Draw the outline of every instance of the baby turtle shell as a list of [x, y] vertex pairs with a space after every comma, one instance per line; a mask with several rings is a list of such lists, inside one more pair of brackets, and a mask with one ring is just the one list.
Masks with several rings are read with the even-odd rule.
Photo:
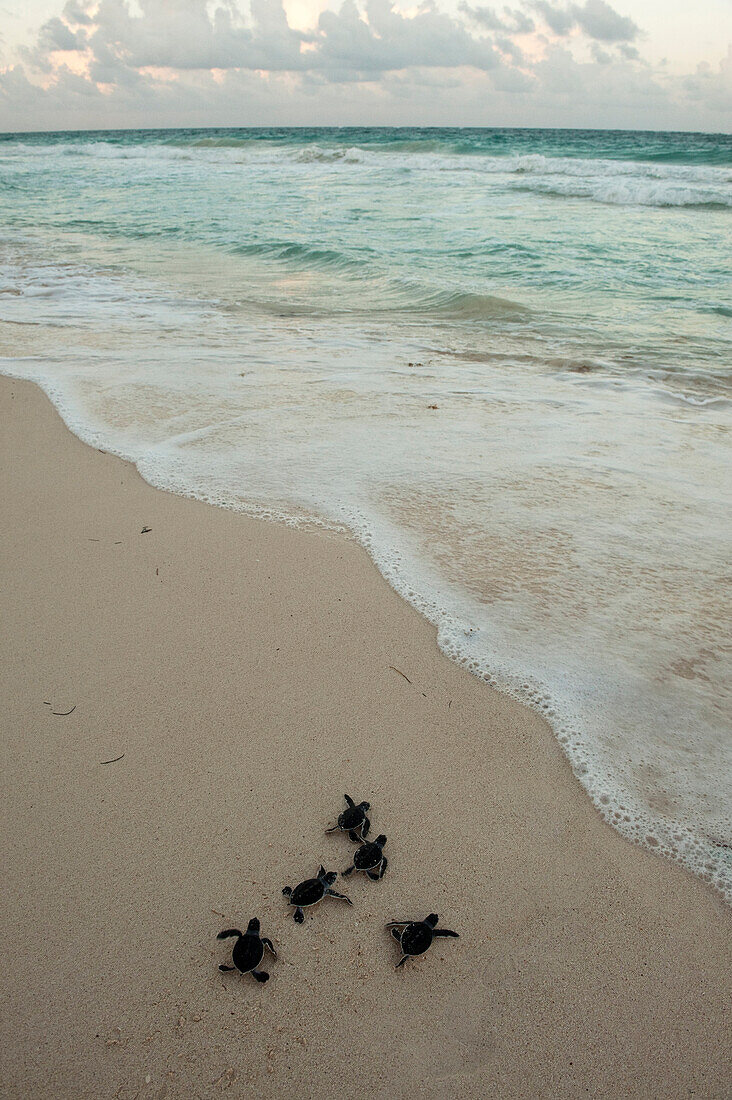
[[383, 854], [383, 848], [387, 840], [386, 836], [382, 834], [372, 842], [366, 842], [357, 849], [354, 854], [353, 864], [341, 873], [346, 877], [354, 871], [364, 871], [370, 879], [376, 881], [383, 877], [389, 862]]
[[350, 899], [332, 889], [332, 884], [337, 880], [337, 872], [326, 872], [322, 864], [315, 878], [307, 879], [297, 885], [294, 889], [288, 886], [283, 889], [283, 895], [288, 898], [291, 905], [295, 906], [294, 919], [296, 923], [303, 923], [304, 919], [303, 908], [317, 904], [326, 896], [330, 896], [343, 900], [352, 905]]
[[221, 940], [233, 937], [237, 938], [232, 951], [232, 960], [235, 966], [219, 965], [219, 971], [226, 972], [236, 969], [243, 974], [250, 973], [259, 983], [265, 983], [269, 978], [269, 973], [256, 969], [261, 961], [266, 948], [272, 954], [273, 958], [277, 957], [273, 944], [268, 938], [260, 936], [260, 921], [256, 918], [252, 918], [248, 925], [246, 934], [237, 929], [227, 929], [218, 934], [217, 939]]
[[435, 937], [451, 937], [458, 938], [458, 933], [448, 929], [437, 929], [438, 914], [430, 914], [422, 921], [400, 922], [390, 922], [385, 926], [399, 942], [403, 955], [395, 967], [400, 968], [410, 957], [417, 956], [426, 952]]
[[366, 814], [370, 807], [370, 803], [364, 801], [357, 805], [346, 793], [344, 797], [348, 807], [338, 817], [336, 825], [325, 830], [328, 833], [340, 830], [347, 832], [352, 841], [363, 840], [370, 830], [370, 822]]

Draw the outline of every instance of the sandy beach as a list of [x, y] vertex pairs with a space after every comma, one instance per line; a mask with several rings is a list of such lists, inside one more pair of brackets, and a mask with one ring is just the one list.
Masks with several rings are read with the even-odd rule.
[[[2, 1079], [6, 1098], [325, 1097], [722, 1097], [731, 1095], [730, 912], [700, 880], [622, 839], [599, 818], [543, 720], [480, 683], [439, 653], [433, 628], [391, 590], [361, 548], [343, 537], [256, 521], [151, 488], [130, 465], [86, 446], [70, 434], [40, 389], [0, 378], [1, 468], [4, 928]], [[296, 926], [281, 891], [318, 870], [346, 868], [353, 848], [345, 837], [323, 835], [343, 805], [343, 792], [372, 801], [372, 831], [388, 835], [389, 871], [379, 884], [359, 876], [339, 881], [355, 905], [328, 900]], [[280, 951], [267, 985], [216, 969], [231, 953], [215, 935], [256, 915]], [[389, 919], [421, 917], [432, 911], [459, 934], [395, 973], [398, 949], [382, 927]]]

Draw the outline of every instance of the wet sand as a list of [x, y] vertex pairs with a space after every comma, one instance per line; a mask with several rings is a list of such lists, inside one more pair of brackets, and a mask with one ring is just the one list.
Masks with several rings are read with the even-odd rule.
[[[729, 1097], [732, 947], [728, 909], [701, 881], [617, 836], [597, 815], [540, 717], [485, 687], [438, 652], [433, 628], [391, 590], [361, 548], [343, 537], [259, 522], [152, 489], [130, 465], [86, 446], [70, 434], [42, 392], [29, 384], [0, 378], [2, 599], [3, 923], [6, 930], [0, 1058], [4, 1095], [12, 1098], [345, 1097]], [[325, 866], [340, 871], [350, 863], [350, 841], [322, 832], [343, 806], [344, 792], [372, 801], [372, 831], [388, 834], [389, 871], [379, 884], [359, 876], [338, 881], [355, 906], [328, 899], [297, 927], [280, 890]], [[255, 915], [280, 951], [267, 985], [216, 969], [231, 953], [215, 934]], [[426, 956], [394, 972], [399, 950], [382, 927], [388, 919], [422, 917], [432, 910], [462, 938], [437, 941]]]

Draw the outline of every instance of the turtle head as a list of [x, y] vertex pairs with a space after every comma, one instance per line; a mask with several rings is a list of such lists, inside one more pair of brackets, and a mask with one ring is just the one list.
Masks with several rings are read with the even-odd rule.
[[370, 803], [366, 801], [362, 801], [359, 806], [359, 808], [366, 812], [370, 809]]
[[248, 934], [259, 935], [260, 929], [260, 922], [258, 918], [253, 918], [249, 921], [247, 930]]
[[383, 848], [388, 838], [382, 834], [376, 838], [375, 843], [381, 848]]
[[337, 872], [328, 872], [321, 864], [317, 878], [327, 886], [331, 885], [337, 880]]
[[428, 915], [424, 922], [432, 928], [434, 928], [438, 923], [438, 915], [433, 913], [433, 914]]

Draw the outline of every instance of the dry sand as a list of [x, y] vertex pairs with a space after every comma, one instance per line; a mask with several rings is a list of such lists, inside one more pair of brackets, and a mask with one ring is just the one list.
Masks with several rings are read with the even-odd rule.
[[[3, 1095], [11, 1098], [376, 1097], [723, 1097], [730, 1091], [729, 911], [699, 880], [625, 841], [603, 823], [575, 780], [552, 734], [539, 717], [487, 688], [438, 653], [434, 630], [389, 588], [359, 546], [332, 534], [295, 532], [154, 490], [128, 464], [84, 446], [68, 432], [42, 392], [2, 378], [2, 692], [4, 811]], [[343, 880], [354, 907], [329, 899], [296, 926], [280, 891], [317, 869], [347, 867], [352, 845], [322, 832], [341, 807], [344, 791], [373, 802], [373, 830], [388, 834], [389, 871], [383, 881]], [[281, 951], [268, 985], [216, 969], [231, 953], [215, 934], [256, 914]], [[462, 938], [437, 941], [427, 956], [394, 972], [398, 951], [382, 927], [387, 919], [426, 915], [432, 909]]]

